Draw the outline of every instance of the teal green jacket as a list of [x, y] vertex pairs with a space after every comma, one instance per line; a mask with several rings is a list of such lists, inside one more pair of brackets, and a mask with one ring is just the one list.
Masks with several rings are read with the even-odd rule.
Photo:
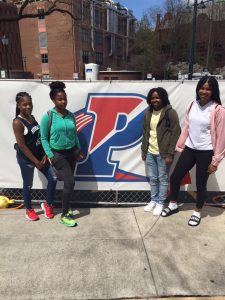
[[40, 125], [41, 138], [41, 142], [45, 152], [48, 158], [52, 158], [54, 155], [51, 149], [62, 150], [67, 150], [72, 148], [75, 146], [80, 148], [79, 138], [78, 140], [76, 125], [75, 118], [74, 116], [74, 121], [71, 117], [71, 112], [70, 114], [68, 110], [67, 116], [63, 117], [53, 108], [51, 109], [52, 115], [52, 122], [50, 130], [50, 136], [49, 133], [49, 116], [47, 113], [42, 117]]

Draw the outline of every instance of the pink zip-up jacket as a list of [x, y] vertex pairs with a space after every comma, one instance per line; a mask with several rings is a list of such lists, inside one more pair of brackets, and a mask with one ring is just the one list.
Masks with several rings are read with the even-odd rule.
[[[211, 164], [215, 166], [218, 166], [219, 164], [225, 156], [225, 108], [224, 108], [216, 103], [214, 103], [211, 114], [210, 119], [210, 128], [212, 143], [214, 154], [212, 158]], [[189, 132], [189, 112], [193, 103], [193, 101], [190, 106], [188, 108], [186, 113], [185, 124], [185, 125], [181, 133], [176, 145], [176, 151], [181, 152], [184, 150], [185, 146], [186, 139], [188, 138]]]

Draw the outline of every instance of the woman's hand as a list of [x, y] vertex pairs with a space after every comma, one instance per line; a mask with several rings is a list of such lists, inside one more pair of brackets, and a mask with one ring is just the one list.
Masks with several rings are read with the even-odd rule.
[[41, 160], [42, 161], [37, 161], [35, 164], [35, 165], [38, 169], [42, 169], [44, 167], [45, 163]]
[[171, 165], [173, 163], [173, 159], [168, 157], [164, 159], [166, 160], [165, 161], [166, 165]]
[[84, 156], [81, 150], [78, 157], [77, 156], [77, 161], [79, 161], [83, 160]]
[[145, 161], [146, 159], [146, 154], [143, 154], [142, 152], [142, 160]]
[[46, 164], [47, 160], [47, 156], [46, 155], [44, 156], [43, 157], [41, 161], [43, 164]]
[[54, 156], [50, 158], [46, 157], [48, 158], [46, 158], [51, 166], [53, 161]]
[[211, 174], [216, 172], [217, 170], [217, 166], [215, 166], [211, 164], [210, 164], [208, 168], [208, 173]]

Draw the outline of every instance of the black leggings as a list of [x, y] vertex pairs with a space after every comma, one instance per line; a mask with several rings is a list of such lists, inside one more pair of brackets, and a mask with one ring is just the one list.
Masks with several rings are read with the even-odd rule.
[[62, 196], [62, 213], [65, 214], [67, 213], [70, 207], [70, 201], [72, 200], [72, 196], [75, 183], [74, 174], [76, 159], [74, 153], [74, 148], [72, 148], [72, 149], [60, 151], [52, 149], [54, 155], [52, 163], [58, 174], [60, 178], [64, 183], [64, 186]]
[[192, 169], [192, 168], [196, 163], [196, 179], [197, 195], [197, 199], [196, 208], [201, 209], [203, 206], [206, 199], [207, 194], [207, 190], [206, 188], [209, 175], [207, 171], [212, 159], [213, 154], [213, 150], [194, 150], [186, 146], [185, 148], [178, 160], [178, 161], [170, 178], [170, 201], [177, 201], [178, 195], [180, 188], [180, 183], [185, 174]]

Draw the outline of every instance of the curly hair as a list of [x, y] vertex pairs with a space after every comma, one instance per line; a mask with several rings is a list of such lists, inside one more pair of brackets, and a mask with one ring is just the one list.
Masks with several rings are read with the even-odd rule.
[[66, 94], [65, 92], [66, 84], [65, 86], [64, 82], [59, 81], [56, 81], [51, 83], [50, 82], [49, 86], [51, 90], [49, 94], [52, 101], [53, 100], [54, 100], [55, 97], [57, 93], [62, 92]]
[[170, 103], [168, 96], [168, 93], [167, 92], [164, 88], [160, 87], [156, 87], [158, 88], [153, 88], [148, 92], [147, 99], [146, 99], [149, 106], [151, 107], [151, 97], [154, 92], [157, 92], [159, 96], [162, 103], [162, 105], [163, 107], [169, 105]]

